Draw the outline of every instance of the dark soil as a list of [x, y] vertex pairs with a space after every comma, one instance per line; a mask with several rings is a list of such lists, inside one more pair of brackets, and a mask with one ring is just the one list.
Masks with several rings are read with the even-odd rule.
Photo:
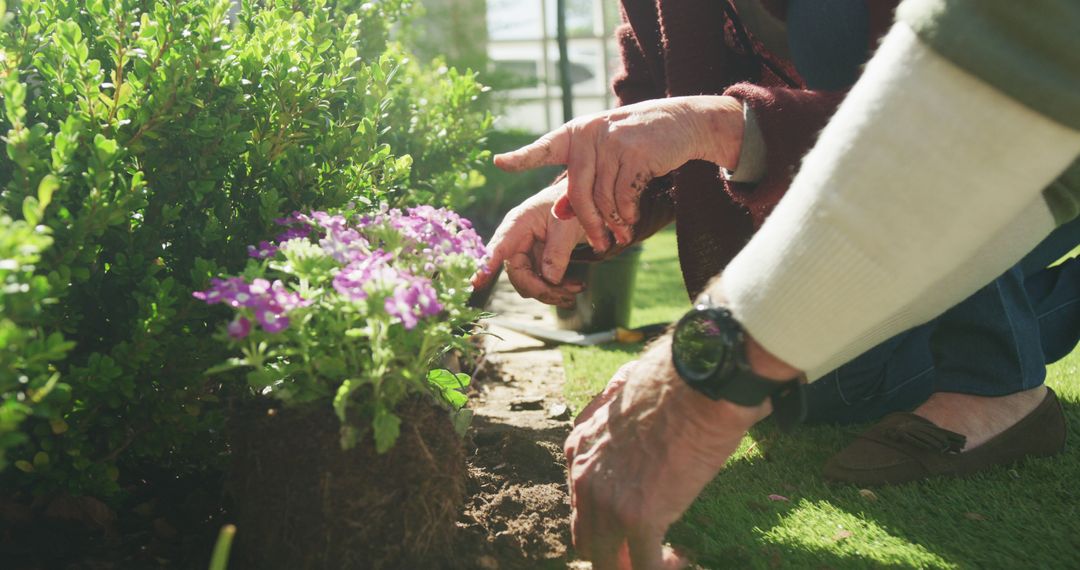
[[370, 568], [426, 568], [446, 561], [464, 496], [464, 457], [461, 440], [454, 431], [446, 412], [414, 399], [400, 406], [401, 435], [395, 446], [385, 454], [376, 454], [371, 437], [365, 437], [351, 450], [341, 450], [338, 439], [339, 421], [325, 409], [280, 411], [235, 421], [230, 425], [233, 464], [226, 489], [234, 498], [233, 517], [239, 530], [234, 548], [233, 568], [304, 570]]
[[192, 568], [205, 569], [219, 529], [230, 520], [222, 508], [221, 491], [224, 474], [214, 469], [193, 473], [181, 473], [167, 466], [142, 465], [140, 469], [133, 466], [127, 472], [139, 474], [121, 478], [125, 502], [111, 506], [95, 498], [50, 495], [32, 496], [22, 494], [0, 497], [0, 568], [7, 570], [94, 570], [169, 568]]
[[475, 425], [473, 437], [474, 449], [468, 460], [467, 503], [459, 525], [460, 535], [457, 540], [456, 557], [460, 568], [517, 569], [544, 567], [565, 567], [569, 555], [570, 535], [569, 521], [570, 509], [562, 451], [566, 430], [534, 431], [517, 427], [494, 424]]

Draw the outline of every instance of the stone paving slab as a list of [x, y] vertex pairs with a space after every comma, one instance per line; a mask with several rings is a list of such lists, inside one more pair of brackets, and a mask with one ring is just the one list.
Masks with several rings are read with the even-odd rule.
[[[564, 415], [556, 419], [551, 417], [552, 407], [565, 403], [562, 394], [565, 377], [561, 351], [557, 347], [489, 322], [487, 335], [483, 340], [486, 364], [498, 372], [480, 385], [475, 410], [477, 416], [488, 418], [493, 422], [536, 429], [544, 429], [569, 426], [569, 418]], [[555, 327], [554, 309], [533, 299], [521, 299], [503, 273], [496, 286], [488, 310], [505, 318], [521, 322], [529, 322], [546, 327]]]

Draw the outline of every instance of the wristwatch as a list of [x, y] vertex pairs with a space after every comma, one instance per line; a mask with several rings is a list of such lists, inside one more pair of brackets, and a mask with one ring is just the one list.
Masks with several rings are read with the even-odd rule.
[[787, 430], [802, 422], [806, 414], [806, 404], [802, 380], [798, 378], [783, 382], [767, 379], [752, 372], [746, 356], [746, 336], [742, 327], [728, 309], [713, 304], [708, 296], [703, 296], [688, 313], [681, 318], [674, 329], [672, 348], [673, 364], [680, 377], [695, 390], [714, 400], [725, 400], [744, 406], [756, 406], [771, 397], [774, 417], [782, 429]]

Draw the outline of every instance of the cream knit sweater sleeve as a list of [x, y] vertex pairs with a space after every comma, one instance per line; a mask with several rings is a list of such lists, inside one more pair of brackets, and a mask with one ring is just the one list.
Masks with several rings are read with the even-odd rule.
[[725, 301], [753, 337], [774, 355], [806, 372], [812, 380], [893, 335], [935, 317], [999, 275], [1029, 251], [1054, 228], [1054, 220], [1040, 192], [1080, 154], [1080, 132], [1069, 129], [1014, 101], [927, 48], [909, 28], [899, 23], [894, 27], [805, 160], [789, 191], [762, 228], [707, 291]]

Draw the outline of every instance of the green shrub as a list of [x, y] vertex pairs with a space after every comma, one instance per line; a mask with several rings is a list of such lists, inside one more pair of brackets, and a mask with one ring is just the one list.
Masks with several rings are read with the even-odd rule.
[[[244, 267], [248, 245], [273, 232], [274, 219], [294, 210], [360, 208], [380, 202], [447, 201], [477, 180], [472, 172], [488, 118], [472, 102], [481, 89], [470, 76], [413, 65], [402, 48], [388, 40], [390, 27], [409, 10], [408, 2], [246, 1], [231, 20], [229, 0], [88, 0], [20, 0], [0, 37], [0, 128], [7, 151], [0, 159], [0, 214], [23, 220], [0, 222], [0, 244], [14, 243], [24, 258], [11, 264], [1, 248], [5, 283], [26, 283], [16, 296], [5, 292], [0, 335], [0, 445], [20, 468], [0, 473], [3, 489], [111, 496], [146, 463], [182, 472], [212, 463], [220, 455], [218, 389], [203, 372], [226, 356], [227, 349], [213, 337], [225, 314], [192, 298], [192, 292], [209, 287], [211, 277]], [[435, 103], [436, 114], [428, 113], [422, 99]]]

